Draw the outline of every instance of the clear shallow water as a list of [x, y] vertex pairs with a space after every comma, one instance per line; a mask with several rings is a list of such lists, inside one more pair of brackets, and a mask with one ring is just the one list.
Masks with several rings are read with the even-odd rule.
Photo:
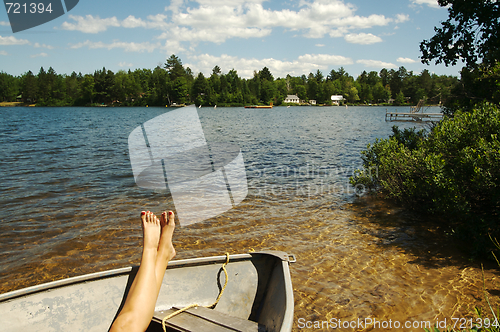
[[[272, 109], [204, 108], [198, 110], [207, 142], [236, 142], [243, 152], [250, 191], [246, 199], [237, 207], [211, 220], [175, 230], [175, 243], [179, 259], [193, 257], [271, 249], [294, 253], [299, 261], [291, 266], [295, 297], [295, 329], [299, 329], [299, 318], [307, 321], [336, 319], [353, 320], [371, 317], [380, 320], [430, 320], [458, 317], [472, 317], [473, 307], [484, 303], [479, 263], [466, 262], [442, 236], [442, 232], [436, 224], [407, 213], [379, 199], [366, 197], [357, 200], [346, 180], [361, 165], [360, 152], [378, 137], [388, 137], [394, 124], [405, 127], [426, 126], [414, 123], [385, 123], [384, 118], [386, 107], [276, 107]], [[135, 186], [128, 155], [127, 139], [131, 131], [144, 122], [169, 110], [164, 108], [0, 108], [0, 167], [2, 178], [0, 185], [0, 293], [51, 280], [139, 263], [141, 236], [138, 214], [142, 210], [161, 211], [175, 208], [171, 199], [165, 192], [142, 189]], [[497, 302], [498, 283], [494, 271], [486, 270], [486, 282], [492, 301]]]

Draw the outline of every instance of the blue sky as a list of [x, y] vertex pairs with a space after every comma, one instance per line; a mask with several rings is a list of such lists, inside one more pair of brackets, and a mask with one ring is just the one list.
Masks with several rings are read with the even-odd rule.
[[208, 77], [216, 64], [225, 73], [234, 68], [241, 77], [249, 78], [266, 65], [275, 77], [297, 76], [320, 70], [326, 75], [333, 69], [343, 68], [356, 78], [362, 71], [379, 71], [383, 68], [396, 69], [402, 66], [419, 74], [424, 68], [439, 75], [458, 75], [462, 66], [425, 65], [420, 62], [419, 42], [432, 37], [434, 27], [447, 19], [447, 9], [438, 7], [437, 0], [297, 0], [274, 1], [254, 0], [173, 0], [169, 1], [149, 0], [143, 1], [119, 0], [81, 0], [74, 9], [55, 20], [22, 32], [12, 33], [6, 11], [0, 9], [0, 70], [17, 76], [30, 70], [36, 74], [42, 65], [45, 69], [53, 67], [58, 74], [69, 74], [73, 71], [86, 74], [105, 67], [113, 71], [143, 68], [153, 68], [164, 63], [171, 54], [177, 55], [195, 74], [202, 72]]

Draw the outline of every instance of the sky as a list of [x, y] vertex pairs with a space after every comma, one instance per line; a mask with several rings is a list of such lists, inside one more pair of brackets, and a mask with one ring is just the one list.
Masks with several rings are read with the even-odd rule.
[[420, 62], [420, 42], [433, 36], [435, 27], [448, 18], [448, 10], [437, 5], [437, 0], [231, 0], [173, 0], [169, 1], [153, 0], [80, 0], [76, 7], [57, 19], [24, 31], [12, 33], [6, 10], [0, 9], [0, 71], [15, 75], [21, 75], [30, 70], [36, 75], [42, 66], [47, 70], [50, 66], [59, 74], [70, 74], [74, 71], [89, 74], [104, 67], [115, 72], [120, 70], [151, 69], [163, 64], [173, 53], [196, 75], [201, 72], [208, 77], [217, 64], [224, 74], [234, 68], [240, 77], [251, 78], [254, 72], [267, 66], [275, 78], [315, 73], [319, 69], [326, 76], [333, 69], [337, 70], [342, 67], [355, 78], [364, 71], [379, 71], [384, 68], [397, 70], [401, 65], [418, 75], [424, 68], [435, 74], [459, 76], [461, 66], [425, 65]]

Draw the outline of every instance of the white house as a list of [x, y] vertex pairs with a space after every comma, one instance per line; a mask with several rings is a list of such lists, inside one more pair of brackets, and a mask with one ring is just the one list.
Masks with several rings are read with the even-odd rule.
[[342, 102], [344, 101], [344, 97], [341, 95], [332, 95], [331, 97], [332, 103], [335, 105], [339, 105], [341, 101]]
[[287, 95], [287, 96], [284, 101], [284, 103], [295, 103], [300, 104], [300, 100], [298, 96], [296, 95]]

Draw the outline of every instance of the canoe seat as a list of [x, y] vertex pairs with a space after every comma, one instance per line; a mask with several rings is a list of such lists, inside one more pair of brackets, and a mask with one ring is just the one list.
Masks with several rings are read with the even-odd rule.
[[[191, 332], [204, 331], [223, 332], [234, 331], [263, 332], [267, 329], [262, 325], [255, 322], [240, 318], [231, 316], [214, 310], [203, 307], [194, 307], [169, 319], [166, 323], [169, 331], [176, 331]], [[173, 307], [172, 309], [159, 311], [155, 311], [152, 321], [161, 324], [163, 318], [179, 309], [180, 308]]]

